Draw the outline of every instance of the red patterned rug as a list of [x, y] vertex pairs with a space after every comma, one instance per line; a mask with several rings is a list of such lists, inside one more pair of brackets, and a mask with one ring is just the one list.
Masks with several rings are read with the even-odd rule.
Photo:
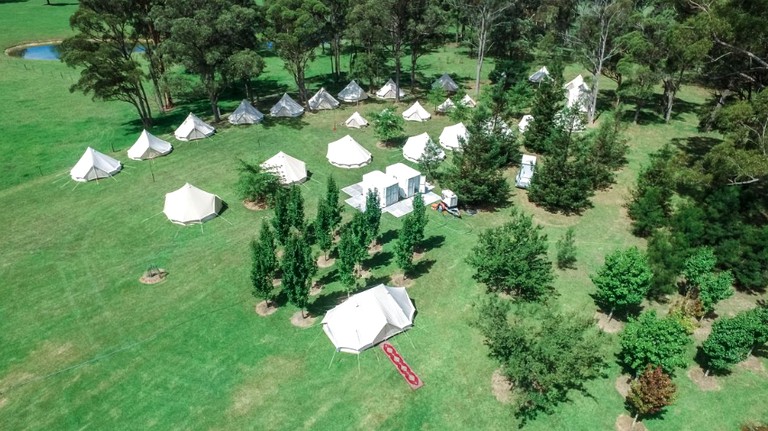
[[411, 369], [394, 347], [389, 342], [383, 342], [380, 346], [389, 359], [394, 364], [398, 371], [404, 378], [411, 388], [415, 390], [423, 386], [423, 382]]

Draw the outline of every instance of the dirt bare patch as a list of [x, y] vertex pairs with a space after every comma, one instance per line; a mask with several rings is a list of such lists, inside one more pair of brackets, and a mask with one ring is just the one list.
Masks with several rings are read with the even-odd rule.
[[633, 422], [633, 418], [627, 415], [623, 414], [616, 419], [615, 427], [617, 431], [647, 431], [646, 427], [643, 423], [639, 421], [635, 423], [634, 427], [632, 426]]
[[368, 253], [369, 255], [373, 255], [381, 251], [383, 247], [382, 244], [378, 243], [376, 243], [374, 244], [368, 248]]
[[701, 342], [705, 341], [709, 336], [711, 332], [712, 328], [713, 320], [709, 319], [704, 319], [698, 323], [698, 327], [694, 330], [693, 335], [696, 341]]
[[277, 279], [273, 279], [272, 283], [273, 285], [273, 287], [277, 287], [281, 286], [283, 280], [275, 278]]
[[166, 280], [168, 273], [165, 269], [161, 268], [145, 271], [139, 279], [142, 284], [146, 284], [151, 285], [160, 283]]
[[309, 293], [310, 296], [315, 296], [319, 295], [322, 291], [323, 287], [324, 286], [316, 282], [311, 286]]
[[412, 287], [415, 282], [411, 279], [407, 278], [401, 273], [397, 273], [391, 276], [390, 280], [393, 286], [402, 287]]
[[609, 320], [608, 315], [598, 310], [593, 317], [597, 320], [597, 325], [603, 332], [612, 334], [620, 332], [624, 327], [624, 322], [619, 321], [614, 318]]
[[751, 354], [746, 360], [739, 363], [738, 366], [744, 369], [764, 376], [768, 376], [768, 373], [762, 361], [757, 357]]
[[359, 274], [358, 278], [363, 279], [365, 279], [370, 278], [371, 274], [372, 274], [370, 270], [368, 270], [364, 269], [360, 271]]
[[263, 317], [268, 316], [272, 314], [277, 311], [278, 307], [272, 303], [268, 304], [267, 301], [263, 301], [255, 305], [254, 309], [257, 314]]
[[496, 369], [492, 375], [491, 380], [492, 393], [499, 402], [503, 404], [511, 404], [514, 400], [512, 391], [513, 385], [503, 373], [501, 369]]
[[0, 408], [4, 407], [7, 402], [8, 401], [6, 397], [0, 397]]
[[326, 268], [332, 266], [335, 262], [335, 258], [326, 258], [326, 257], [322, 255], [318, 257], [317, 262], [317, 266], [320, 268]]
[[258, 211], [266, 209], [268, 207], [266, 202], [260, 201], [243, 200], [243, 203], [244, 207], [252, 211]]
[[630, 390], [631, 376], [624, 374], [618, 377], [615, 382], [615, 387], [617, 391], [621, 396], [622, 398], [626, 398]]
[[301, 328], [306, 328], [311, 327], [314, 323], [317, 318], [312, 316], [307, 313], [303, 315], [302, 311], [298, 311], [293, 314], [290, 320], [292, 325]]
[[415, 251], [413, 254], [413, 259], [414, 261], [418, 261], [422, 259], [426, 254], [426, 252], [422, 251]]
[[691, 380], [700, 390], [705, 391], [716, 391], [721, 389], [716, 377], [711, 375], [707, 376], [702, 368], [697, 366], [691, 369], [687, 372], [687, 375]]

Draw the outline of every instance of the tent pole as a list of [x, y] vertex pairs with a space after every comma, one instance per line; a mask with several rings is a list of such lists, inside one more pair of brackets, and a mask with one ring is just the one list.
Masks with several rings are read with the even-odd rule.
[[335, 357], [335, 353], [336, 354], [338, 350], [335, 349], [332, 357], [328, 367], [330, 369], [331, 366]]

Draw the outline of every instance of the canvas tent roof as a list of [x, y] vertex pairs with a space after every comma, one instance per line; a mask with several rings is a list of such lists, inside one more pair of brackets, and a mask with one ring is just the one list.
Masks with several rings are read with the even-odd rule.
[[222, 206], [222, 201], [218, 196], [204, 191], [188, 183], [177, 190], [166, 194], [163, 212], [173, 223], [182, 225], [199, 224], [216, 217]]
[[335, 166], [348, 169], [353, 168], [358, 168], [367, 165], [372, 159], [371, 153], [354, 140], [350, 135], [346, 136], [338, 140], [328, 144], [327, 154], [327, 158], [330, 163]]
[[468, 135], [467, 130], [464, 124], [460, 122], [461, 123], [445, 127], [442, 132], [439, 138], [439, 142], [442, 147], [451, 150], [456, 150], [460, 149], [460, 138], [467, 139]]
[[74, 181], [85, 182], [96, 179], [109, 177], [121, 170], [121, 163], [117, 160], [93, 149], [89, 146], [70, 172], [70, 176]]
[[[404, 158], [417, 164], [424, 153], [428, 143], [432, 140], [426, 132], [418, 135], [409, 137], [406, 141], [403, 147], [403, 154]], [[440, 148], [438, 158], [442, 160], [445, 158], [445, 152]]]
[[567, 98], [566, 107], [570, 108], [579, 103], [580, 110], [585, 111], [587, 110], [587, 100], [590, 89], [583, 79], [582, 75], [579, 75], [571, 81], [565, 84], [563, 87], [567, 92], [566, 96]]
[[436, 110], [439, 112], [443, 113], [455, 108], [456, 106], [454, 102], [449, 98], [447, 98], [444, 102], [437, 106]]
[[130, 159], [137, 160], [143, 160], [150, 159], [168, 154], [172, 149], [172, 145], [166, 141], [156, 137], [144, 129], [136, 141], [127, 152]]
[[206, 138], [214, 134], [215, 128], [202, 120], [191, 112], [190, 113], [185, 120], [174, 132], [176, 139], [183, 141], [188, 141]]
[[412, 327], [415, 308], [409, 297], [405, 288], [386, 286], [382, 284], [352, 296], [339, 305], [328, 311], [322, 321], [323, 330], [334, 345], [337, 351], [357, 354]]
[[494, 116], [487, 120], [483, 126], [483, 131], [490, 133], [499, 133], [505, 136], [511, 136], [513, 132], [508, 125], [504, 120], [497, 116]]
[[286, 92], [280, 99], [270, 110], [270, 115], [274, 117], [296, 117], [301, 116], [304, 112], [304, 108], [290, 97]]
[[352, 80], [338, 95], [339, 99], [345, 102], [357, 102], [368, 98], [368, 96], [362, 88], [357, 84], [355, 80]]
[[368, 121], [365, 119], [356, 111], [345, 121], [345, 125], [350, 128], [359, 128], [364, 127], [368, 125]]
[[233, 113], [229, 115], [228, 121], [232, 124], [236, 125], [251, 124], [259, 124], [263, 119], [264, 115], [247, 100], [242, 100], [240, 104]]
[[323, 87], [314, 95], [308, 100], [308, 105], [311, 110], [321, 110], [334, 109], [339, 106], [339, 102], [329, 93]]
[[417, 100], [416, 102], [407, 109], [402, 113], [403, 118], [407, 121], [414, 121], [421, 122], [426, 121], [431, 118], [431, 116], [428, 111], [427, 112]]
[[530, 122], [535, 118], [532, 115], [526, 114], [521, 119], [518, 125], [518, 129], [520, 133], [524, 133], [528, 127]]
[[533, 177], [536, 163], [536, 157], [532, 155], [523, 154], [522, 157], [520, 170], [515, 179], [516, 186], [520, 188], [528, 188], [530, 185], [532, 177]]
[[530, 82], [539, 83], [547, 79], [549, 79], [550, 75], [546, 67], [547, 66], [544, 66], [540, 68], [540, 69], [529, 76], [529, 80]]
[[376, 97], [383, 99], [396, 99], [396, 91], [398, 91], [401, 98], [405, 96], [403, 89], [398, 89], [394, 81], [391, 78], [387, 83], [376, 92]]
[[443, 88], [447, 92], [456, 92], [459, 88], [453, 79], [446, 73], [445, 73], [433, 83], [432, 88]]
[[476, 107], [476, 103], [467, 93], [460, 101], [460, 103], [466, 106], [471, 108]]
[[288, 185], [304, 182], [307, 178], [306, 166], [304, 162], [289, 155], [281, 151], [271, 158], [261, 164], [261, 167], [272, 172], [277, 175], [280, 179], [281, 184]]

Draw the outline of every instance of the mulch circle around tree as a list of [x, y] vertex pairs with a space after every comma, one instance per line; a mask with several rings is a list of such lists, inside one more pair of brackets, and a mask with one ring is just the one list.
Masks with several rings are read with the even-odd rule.
[[312, 316], [307, 313], [305, 318], [302, 315], [302, 311], [298, 311], [292, 315], [290, 320], [292, 325], [301, 328], [308, 328], [312, 326], [317, 318]]
[[330, 257], [326, 259], [325, 256], [322, 255], [318, 257], [317, 262], [317, 266], [320, 268], [326, 268], [332, 266], [335, 262], [335, 258]]
[[158, 269], [150, 271], [145, 271], [143, 275], [138, 279], [141, 283], [150, 285], [159, 283], [163, 282], [167, 278], [168, 272], [162, 268], [158, 268]]
[[751, 354], [746, 360], [736, 364], [740, 367], [744, 369], [764, 376], [768, 376], [768, 372], [765, 367], [762, 361], [757, 357]]
[[501, 369], [496, 369], [493, 373], [491, 379], [491, 386], [494, 397], [502, 404], [511, 404], [513, 401], [513, 395], [512, 391], [513, 385], [503, 373]]
[[608, 315], [598, 310], [594, 316], [597, 321], [597, 325], [603, 332], [612, 334], [620, 332], [623, 328], [625, 323], [612, 318], [609, 322]]
[[701, 367], [697, 366], [690, 369], [687, 373], [687, 375], [691, 380], [700, 390], [705, 391], [716, 391], [721, 389], [716, 377], [712, 375], [705, 375], [705, 371]]
[[263, 317], [269, 316], [270, 315], [277, 311], [278, 307], [273, 304], [267, 305], [267, 301], [263, 301], [257, 304], [256, 304], [254, 308], [256, 313]]
[[282, 280], [278, 278], [274, 279], [273, 278], [273, 283], [272, 281], [273, 287], [277, 287], [281, 286], [282, 282]]
[[368, 248], [368, 253], [369, 255], [373, 255], [381, 251], [383, 248], [382, 244], [378, 243], [376, 243]]
[[400, 273], [396, 273], [391, 276], [390, 280], [393, 286], [400, 287], [404, 287], [408, 288], [413, 286], [414, 282], [413, 279], [405, 278], [404, 274]]
[[621, 414], [617, 419], [615, 425], [616, 431], [647, 431], [647, 427], [643, 423], [639, 421], [635, 423], [634, 427], [632, 426], [633, 418], [625, 414]]
[[263, 210], [267, 208], [267, 206], [266, 202], [260, 202], [247, 200], [243, 200], [242, 204], [243, 202], [244, 207], [250, 210], [254, 211], [258, 211]]
[[704, 319], [698, 323], [699, 326], [694, 330], [693, 335], [694, 339], [701, 342], [705, 341], [709, 336], [712, 330], [713, 320], [709, 319]]
[[632, 380], [630, 375], [624, 374], [618, 377], [615, 382], [615, 387], [617, 391], [621, 396], [622, 398], [626, 398], [629, 392], [630, 388], [630, 384]]
[[309, 292], [309, 296], [315, 296], [319, 295], [322, 291], [323, 286], [322, 285], [315, 282], [311, 287]]

